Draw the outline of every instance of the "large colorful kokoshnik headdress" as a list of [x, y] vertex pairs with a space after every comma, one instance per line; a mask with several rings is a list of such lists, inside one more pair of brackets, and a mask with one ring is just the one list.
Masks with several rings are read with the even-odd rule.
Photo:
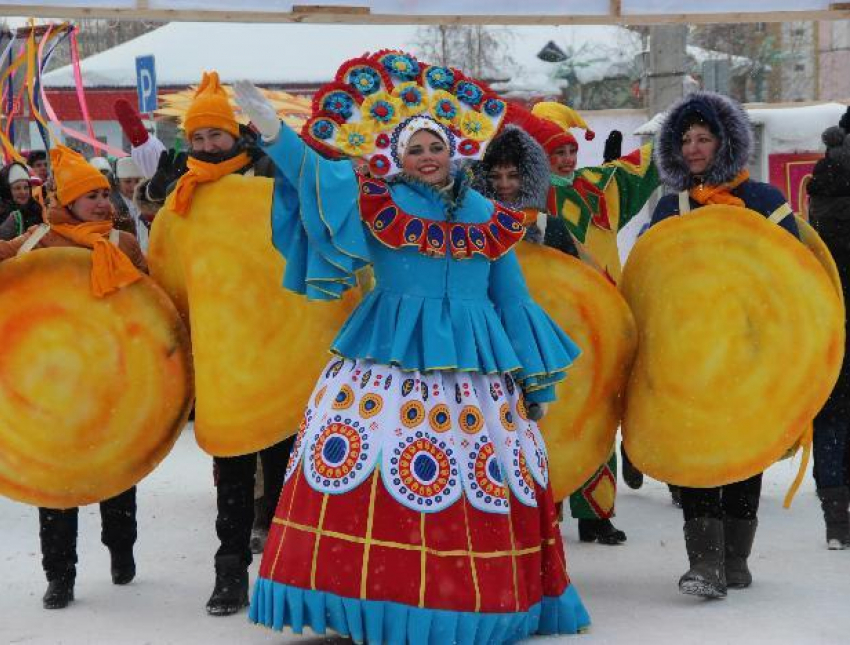
[[452, 159], [481, 159], [488, 143], [499, 132], [508, 104], [482, 82], [468, 78], [457, 69], [423, 63], [410, 55], [397, 50], [383, 50], [347, 61], [337, 71], [334, 81], [322, 87], [313, 98], [313, 116], [303, 125], [302, 136], [311, 146], [334, 157], [343, 155], [368, 159], [370, 173], [376, 177], [388, 177], [400, 172], [403, 149], [413, 131], [425, 128], [441, 132], [448, 143]]

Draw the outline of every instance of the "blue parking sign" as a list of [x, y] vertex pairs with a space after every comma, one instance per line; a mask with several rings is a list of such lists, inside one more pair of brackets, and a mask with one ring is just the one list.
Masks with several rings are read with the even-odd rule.
[[155, 69], [155, 61], [153, 55], [135, 57], [136, 67], [137, 89], [139, 109], [140, 113], [153, 113], [157, 108], [157, 87]]

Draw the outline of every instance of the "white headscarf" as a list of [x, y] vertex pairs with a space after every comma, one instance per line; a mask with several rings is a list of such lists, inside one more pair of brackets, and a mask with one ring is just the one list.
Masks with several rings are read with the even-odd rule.
[[415, 133], [422, 130], [426, 130], [441, 139], [447, 148], [451, 147], [445, 130], [434, 119], [424, 116], [419, 116], [410, 120], [399, 133], [396, 148], [397, 154], [399, 159], [403, 159], [410, 140]]

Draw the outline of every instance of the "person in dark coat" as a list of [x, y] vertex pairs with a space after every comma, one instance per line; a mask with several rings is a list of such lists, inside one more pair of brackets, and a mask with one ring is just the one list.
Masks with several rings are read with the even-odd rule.
[[[656, 136], [655, 159], [662, 182], [674, 192], [660, 199], [651, 218], [650, 226], [671, 216], [682, 215], [709, 203], [742, 206], [761, 213], [799, 239], [799, 234], [791, 209], [781, 192], [773, 186], [751, 180], [746, 167], [752, 146], [752, 131], [748, 116], [740, 104], [724, 96], [709, 92], [695, 92], [671, 107]], [[717, 598], [726, 596], [727, 588], [746, 588], [753, 581], [747, 563], [755, 537], [762, 480], [760, 473], [746, 480], [712, 488], [681, 487], [681, 501], [685, 523], [684, 533], [690, 568], [679, 580], [681, 593]]]
[[[549, 246], [591, 265], [605, 276], [605, 271], [590, 255], [570, 231], [566, 220], [547, 212], [551, 172], [549, 158], [543, 147], [529, 134], [519, 126], [508, 124], [492, 142], [476, 170], [476, 187], [482, 194], [515, 210], [523, 211], [526, 215], [526, 241]], [[611, 523], [614, 510], [613, 502], [603, 513], [590, 515], [581, 508], [572, 508], [573, 516], [577, 519], [580, 539], [586, 542], [598, 542], [605, 545], [618, 545], [626, 541], [626, 534]], [[622, 141], [622, 135], [615, 131], [606, 143], [606, 152], [616, 146], [617, 152], [611, 159], [619, 158], [619, 146], [614, 143]], [[613, 468], [607, 462], [602, 468]]]
[[42, 223], [42, 206], [34, 199], [28, 167], [20, 163], [14, 162], [0, 170], [0, 223], [0, 240], [10, 240], [22, 234], [30, 227]]
[[[835, 386], [829, 398], [814, 420], [814, 475], [826, 525], [826, 539], [829, 550], [838, 550], [850, 547], [850, 469], [847, 462], [850, 454], [850, 347], [845, 346], [844, 360]], [[834, 258], [841, 280], [845, 304], [850, 301], [850, 135], [850, 108], [838, 126], [827, 129], [822, 137], [827, 149], [825, 157], [816, 164], [812, 178], [807, 188], [810, 199], [809, 214], [811, 223], [818, 232]]]

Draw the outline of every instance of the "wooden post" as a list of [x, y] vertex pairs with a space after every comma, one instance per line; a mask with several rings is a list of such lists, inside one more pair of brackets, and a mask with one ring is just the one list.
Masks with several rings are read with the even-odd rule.
[[683, 96], [683, 82], [685, 72], [687, 25], [654, 25], [650, 30], [648, 85], [648, 105], [650, 117], [667, 109], [670, 105]]

